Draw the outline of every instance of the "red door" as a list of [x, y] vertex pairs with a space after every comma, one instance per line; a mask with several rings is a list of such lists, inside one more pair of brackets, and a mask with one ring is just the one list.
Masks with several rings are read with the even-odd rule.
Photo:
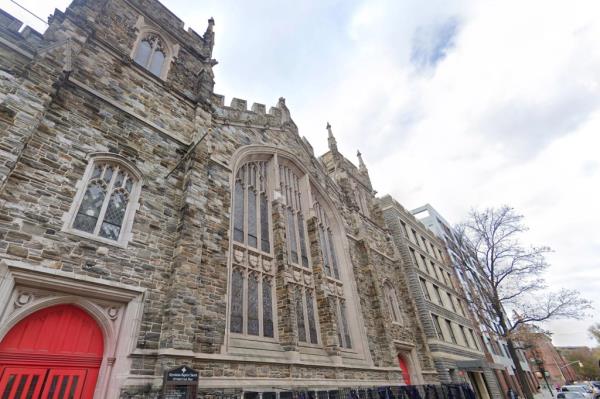
[[401, 355], [398, 355], [399, 367], [400, 367], [402, 376], [404, 381], [407, 385], [411, 385], [411, 381], [408, 367], [404, 359]]
[[18, 398], [22, 397], [27, 398], [38, 398], [47, 370], [44, 368], [28, 368], [30, 369], [20, 368], [6, 367], [0, 380], [0, 397], [14, 398]]
[[22, 398], [33, 399], [92, 399], [103, 353], [103, 340], [101, 330], [93, 319], [84, 311], [72, 305], [58, 305], [41, 310], [31, 315], [20, 322], [8, 333], [0, 343], [0, 399], [18, 399]]

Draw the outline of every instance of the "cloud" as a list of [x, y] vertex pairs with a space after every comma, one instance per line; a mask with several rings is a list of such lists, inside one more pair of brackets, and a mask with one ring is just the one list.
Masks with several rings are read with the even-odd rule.
[[[442, 0], [329, 0], [282, 3], [272, 0], [258, 0], [248, 3], [223, 0], [206, 0], [197, 8], [182, 0], [164, 0], [165, 5], [201, 33], [209, 16], [216, 18], [216, 90], [230, 98], [234, 96], [271, 105], [283, 95], [302, 134], [310, 140], [317, 154], [326, 151], [325, 121], [331, 121], [340, 149], [351, 157], [360, 148], [377, 192], [392, 194], [409, 209], [429, 202], [451, 221], [458, 222], [470, 208], [510, 203], [523, 213], [531, 229], [526, 241], [554, 247], [547, 281], [554, 287], [577, 288], [600, 308], [597, 292], [600, 288], [600, 207], [600, 178], [598, 149], [600, 145], [600, 4], [595, 0], [556, 0], [506, 1]], [[557, 332], [555, 344], [589, 344], [584, 328], [600, 318], [596, 317], [579, 322], [559, 322], [550, 325]], [[38, 2], [27, 0], [34, 11]]]
[[[510, 203], [523, 213], [531, 229], [525, 239], [528, 243], [550, 245], [556, 251], [547, 258], [552, 265], [546, 276], [552, 288], [575, 288], [598, 303], [600, 244], [600, 213], [597, 203], [600, 193], [597, 150], [600, 146], [600, 46], [596, 45], [600, 32], [600, 4], [590, 0], [566, 4], [559, 1], [450, 1], [371, 0], [348, 3], [329, 3], [315, 10], [323, 15], [306, 19], [310, 12], [277, 10], [265, 17], [246, 9], [239, 12], [262, 20], [276, 18], [282, 31], [273, 35], [270, 22], [251, 22], [258, 29], [240, 44], [238, 26], [248, 26], [247, 19], [230, 20], [216, 36], [227, 43], [216, 72], [218, 89], [228, 95], [243, 92], [249, 100], [286, 96], [295, 121], [318, 153], [326, 151], [325, 121], [331, 121], [340, 149], [351, 158], [360, 147], [378, 193], [390, 193], [410, 209], [430, 201], [450, 221], [458, 222], [470, 208]], [[558, 322], [550, 325], [556, 332], [556, 344], [588, 344], [585, 329], [594, 319], [577, 322]], [[246, 60], [258, 47], [262, 58]]]
[[456, 18], [450, 18], [441, 23], [428, 26], [419, 26], [414, 33], [412, 43], [410, 60], [417, 68], [422, 69], [429, 67], [433, 67], [446, 56], [447, 52], [454, 46], [454, 39], [457, 33], [459, 26], [458, 22]]

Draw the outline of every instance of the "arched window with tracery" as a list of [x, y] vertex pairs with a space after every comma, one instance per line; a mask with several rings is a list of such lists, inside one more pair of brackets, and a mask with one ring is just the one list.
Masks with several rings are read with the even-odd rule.
[[309, 255], [305, 211], [308, 207], [308, 178], [290, 162], [280, 156], [278, 164], [280, 191], [284, 200], [288, 257], [288, 262], [294, 270], [294, 275], [298, 276], [294, 293], [298, 334], [298, 338], [300, 342], [315, 344], [319, 342], [316, 306], [316, 300], [314, 292], [314, 282]]
[[270, 238], [271, 232], [269, 190], [269, 169], [272, 162], [268, 159], [260, 159], [247, 162], [237, 169], [233, 190], [233, 253], [231, 282], [230, 331], [238, 334], [275, 338], [275, 325], [273, 292], [274, 282], [273, 258]]
[[164, 42], [156, 33], [145, 33], [138, 42], [135, 52], [133, 57], [134, 61], [157, 76], [161, 77], [165, 68], [165, 62], [167, 58], [167, 50]]
[[402, 323], [402, 317], [397, 297], [396, 291], [388, 280], [384, 284], [383, 288], [385, 299], [392, 317], [392, 320], [397, 323]]
[[289, 259], [290, 263], [309, 269], [309, 260], [307, 248], [306, 231], [306, 227], [303, 207], [307, 206], [303, 203], [306, 192], [304, 179], [300, 178], [298, 173], [289, 165], [284, 163], [279, 165], [280, 188], [281, 192], [285, 199], [286, 219]]
[[313, 199], [313, 206], [317, 220], [317, 229], [320, 249], [323, 261], [323, 267], [328, 281], [329, 293], [334, 299], [338, 339], [340, 346], [346, 348], [352, 348], [352, 342], [351, 335], [348, 323], [345, 293], [345, 288], [341, 278], [336, 250], [336, 242], [332, 227], [328, 213], [323, 205], [324, 201], [320, 195], [313, 187], [312, 193]]
[[139, 176], [121, 160], [111, 156], [100, 156], [92, 158], [87, 168], [80, 188], [75, 198], [67, 225], [67, 230], [82, 235], [110, 242], [125, 244], [132, 225], [133, 215], [139, 194]]

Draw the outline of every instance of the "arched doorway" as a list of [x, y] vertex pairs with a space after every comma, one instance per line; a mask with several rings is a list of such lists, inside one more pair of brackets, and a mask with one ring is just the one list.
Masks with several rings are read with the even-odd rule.
[[57, 305], [40, 310], [22, 320], [12, 328], [0, 343], [0, 397], [8, 399], [18, 398], [89, 399], [93, 398], [98, 372], [102, 361], [104, 346], [102, 332], [96, 322], [88, 313], [73, 305]]
[[409, 369], [407, 363], [403, 357], [402, 355], [398, 354], [398, 359], [399, 365], [404, 382], [408, 385], [410, 385], [411, 381]]

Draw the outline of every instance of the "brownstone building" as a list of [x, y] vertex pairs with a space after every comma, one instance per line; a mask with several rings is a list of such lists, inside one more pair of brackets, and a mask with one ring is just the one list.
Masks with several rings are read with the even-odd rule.
[[577, 379], [575, 374], [569, 363], [557, 349], [553, 344], [551, 337], [542, 331], [537, 332], [534, 328], [530, 328], [528, 335], [530, 337], [529, 348], [525, 354], [530, 359], [539, 383], [541, 387], [547, 383], [553, 387], [572, 383]]
[[[340, 154], [329, 126], [330, 151], [319, 159], [299, 132], [282, 97], [271, 109], [234, 98], [227, 107], [222, 96], [214, 93], [214, 22], [211, 18], [203, 35], [183, 29], [184, 23], [155, 0], [75, 0], [64, 13], [56, 10], [43, 36], [4, 12], [0, 15], [0, 393], [12, 397], [25, 390], [33, 397], [49, 397], [56, 391], [83, 398], [153, 398], [165, 392], [176, 397], [188, 387], [165, 383], [190, 378], [198, 395], [247, 392], [248, 397], [286, 398], [294, 388], [323, 393], [341, 387], [367, 387], [438, 383], [438, 372], [404, 272], [403, 261], [387, 230], [362, 159], [358, 168]], [[462, 349], [481, 357], [473, 341]]]

